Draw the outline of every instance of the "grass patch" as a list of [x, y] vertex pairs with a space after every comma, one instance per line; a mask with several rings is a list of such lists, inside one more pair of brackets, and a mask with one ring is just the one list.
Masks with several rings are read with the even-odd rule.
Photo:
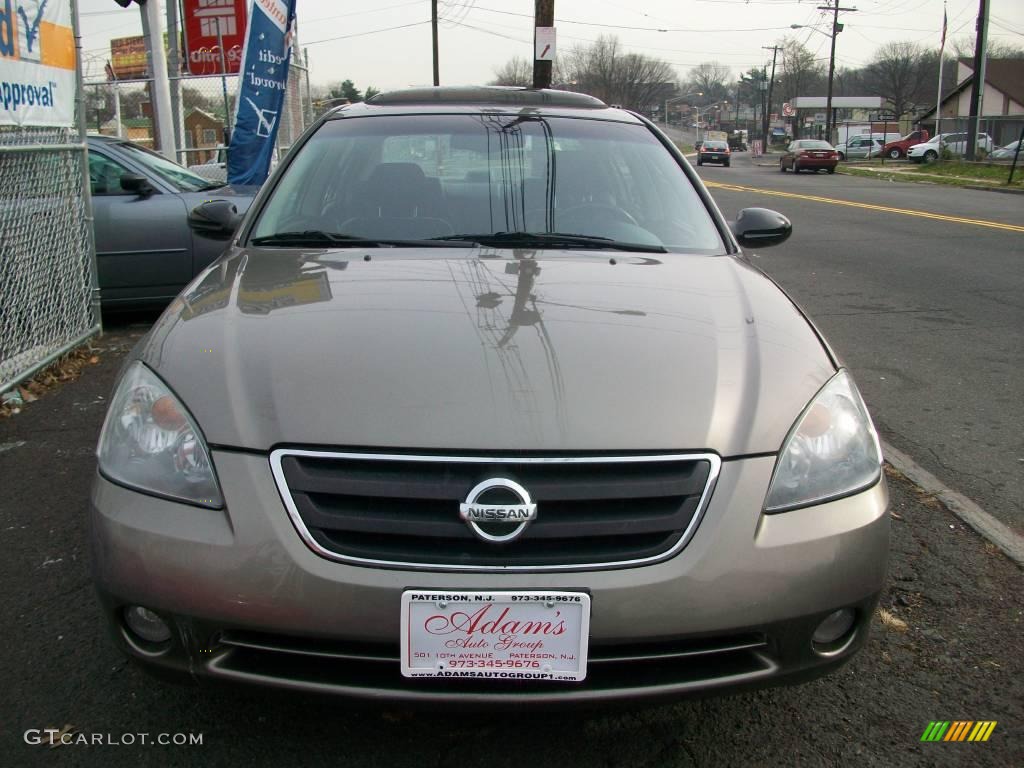
[[689, 154], [694, 152], [695, 148], [693, 144], [686, 143], [684, 142], [674, 141], [674, 143], [680, 151], [684, 154]]
[[[970, 179], [980, 179], [1005, 183], [1009, 175], [1010, 168], [1009, 164], [964, 163], [947, 161], [928, 164], [911, 164], [906, 172], [913, 173], [921, 173], [946, 177]], [[1018, 168], [1014, 175], [1014, 186], [1024, 178], [1023, 170], [1018, 163]]]
[[[1009, 173], [1009, 166], [993, 166], [946, 163], [907, 167], [906, 165], [894, 166], [892, 171], [840, 164], [837, 173], [853, 176], [891, 181], [934, 184], [963, 187], [970, 186], [982, 186], [998, 188], [1024, 189], [1024, 168], [1019, 168], [1015, 174], [1013, 184], [1008, 187], [1006, 183]], [[969, 175], [962, 175], [952, 172], [952, 165], [967, 167], [960, 171]], [[936, 169], [944, 169], [945, 173], [935, 173]]]

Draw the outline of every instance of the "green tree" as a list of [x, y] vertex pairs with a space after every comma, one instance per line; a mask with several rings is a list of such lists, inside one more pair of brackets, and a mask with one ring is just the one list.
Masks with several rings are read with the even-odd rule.
[[351, 103], [361, 102], [363, 97], [361, 92], [349, 78], [339, 83], [335, 84], [331, 86], [329, 94], [330, 98], [343, 98], [348, 99]]

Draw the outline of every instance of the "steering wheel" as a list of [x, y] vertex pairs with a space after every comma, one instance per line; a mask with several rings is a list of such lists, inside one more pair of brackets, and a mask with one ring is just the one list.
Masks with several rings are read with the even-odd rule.
[[561, 229], [566, 226], [565, 222], [580, 218], [584, 212], [591, 212], [600, 214], [602, 218], [607, 218], [636, 227], [641, 227], [636, 219], [627, 211], [612, 205], [601, 203], [585, 203], [556, 212], [557, 227]]

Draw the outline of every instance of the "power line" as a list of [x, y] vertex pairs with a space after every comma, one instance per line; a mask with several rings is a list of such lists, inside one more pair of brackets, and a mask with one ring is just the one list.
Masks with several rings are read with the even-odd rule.
[[411, 2], [407, 2], [364, 10], [346, 13], [325, 17], [321, 17], [310, 19], [301, 19], [302, 24], [306, 25], [320, 22], [360, 15], [365, 15], [415, 5], [422, 5], [422, 0], [412, 0]]
[[[645, 27], [602, 23], [560, 18], [556, 18], [555, 22], [605, 28], [636, 31], [673, 32], [685, 32], [706, 34], [713, 33], [752, 32], [773, 31], [789, 29], [789, 27], [737, 28], [717, 28], [713, 29]], [[534, 18], [530, 14], [494, 9], [477, 5], [474, 10], [528, 18]]]
[[358, 37], [385, 32], [412, 27], [430, 23], [430, 18], [422, 21], [400, 25], [345, 35], [304, 43], [303, 46], [307, 46], [344, 39]]

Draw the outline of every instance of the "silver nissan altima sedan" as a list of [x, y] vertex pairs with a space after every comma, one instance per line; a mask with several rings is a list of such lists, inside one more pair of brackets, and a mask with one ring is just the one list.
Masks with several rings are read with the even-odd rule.
[[475, 88], [398, 91], [328, 113], [307, 132], [241, 218], [228, 200], [209, 200], [190, 214], [196, 230], [230, 237], [228, 251], [187, 286], [130, 356], [120, 376], [100, 438], [91, 507], [94, 580], [117, 644], [153, 671], [406, 703], [584, 703], [677, 696], [801, 681], [834, 670], [863, 646], [886, 572], [889, 525], [878, 438], [853, 380], [807, 317], [744, 253], [785, 241], [791, 224], [772, 210], [746, 209], [730, 225], [677, 148], [646, 119], [584, 95], [545, 90]]

